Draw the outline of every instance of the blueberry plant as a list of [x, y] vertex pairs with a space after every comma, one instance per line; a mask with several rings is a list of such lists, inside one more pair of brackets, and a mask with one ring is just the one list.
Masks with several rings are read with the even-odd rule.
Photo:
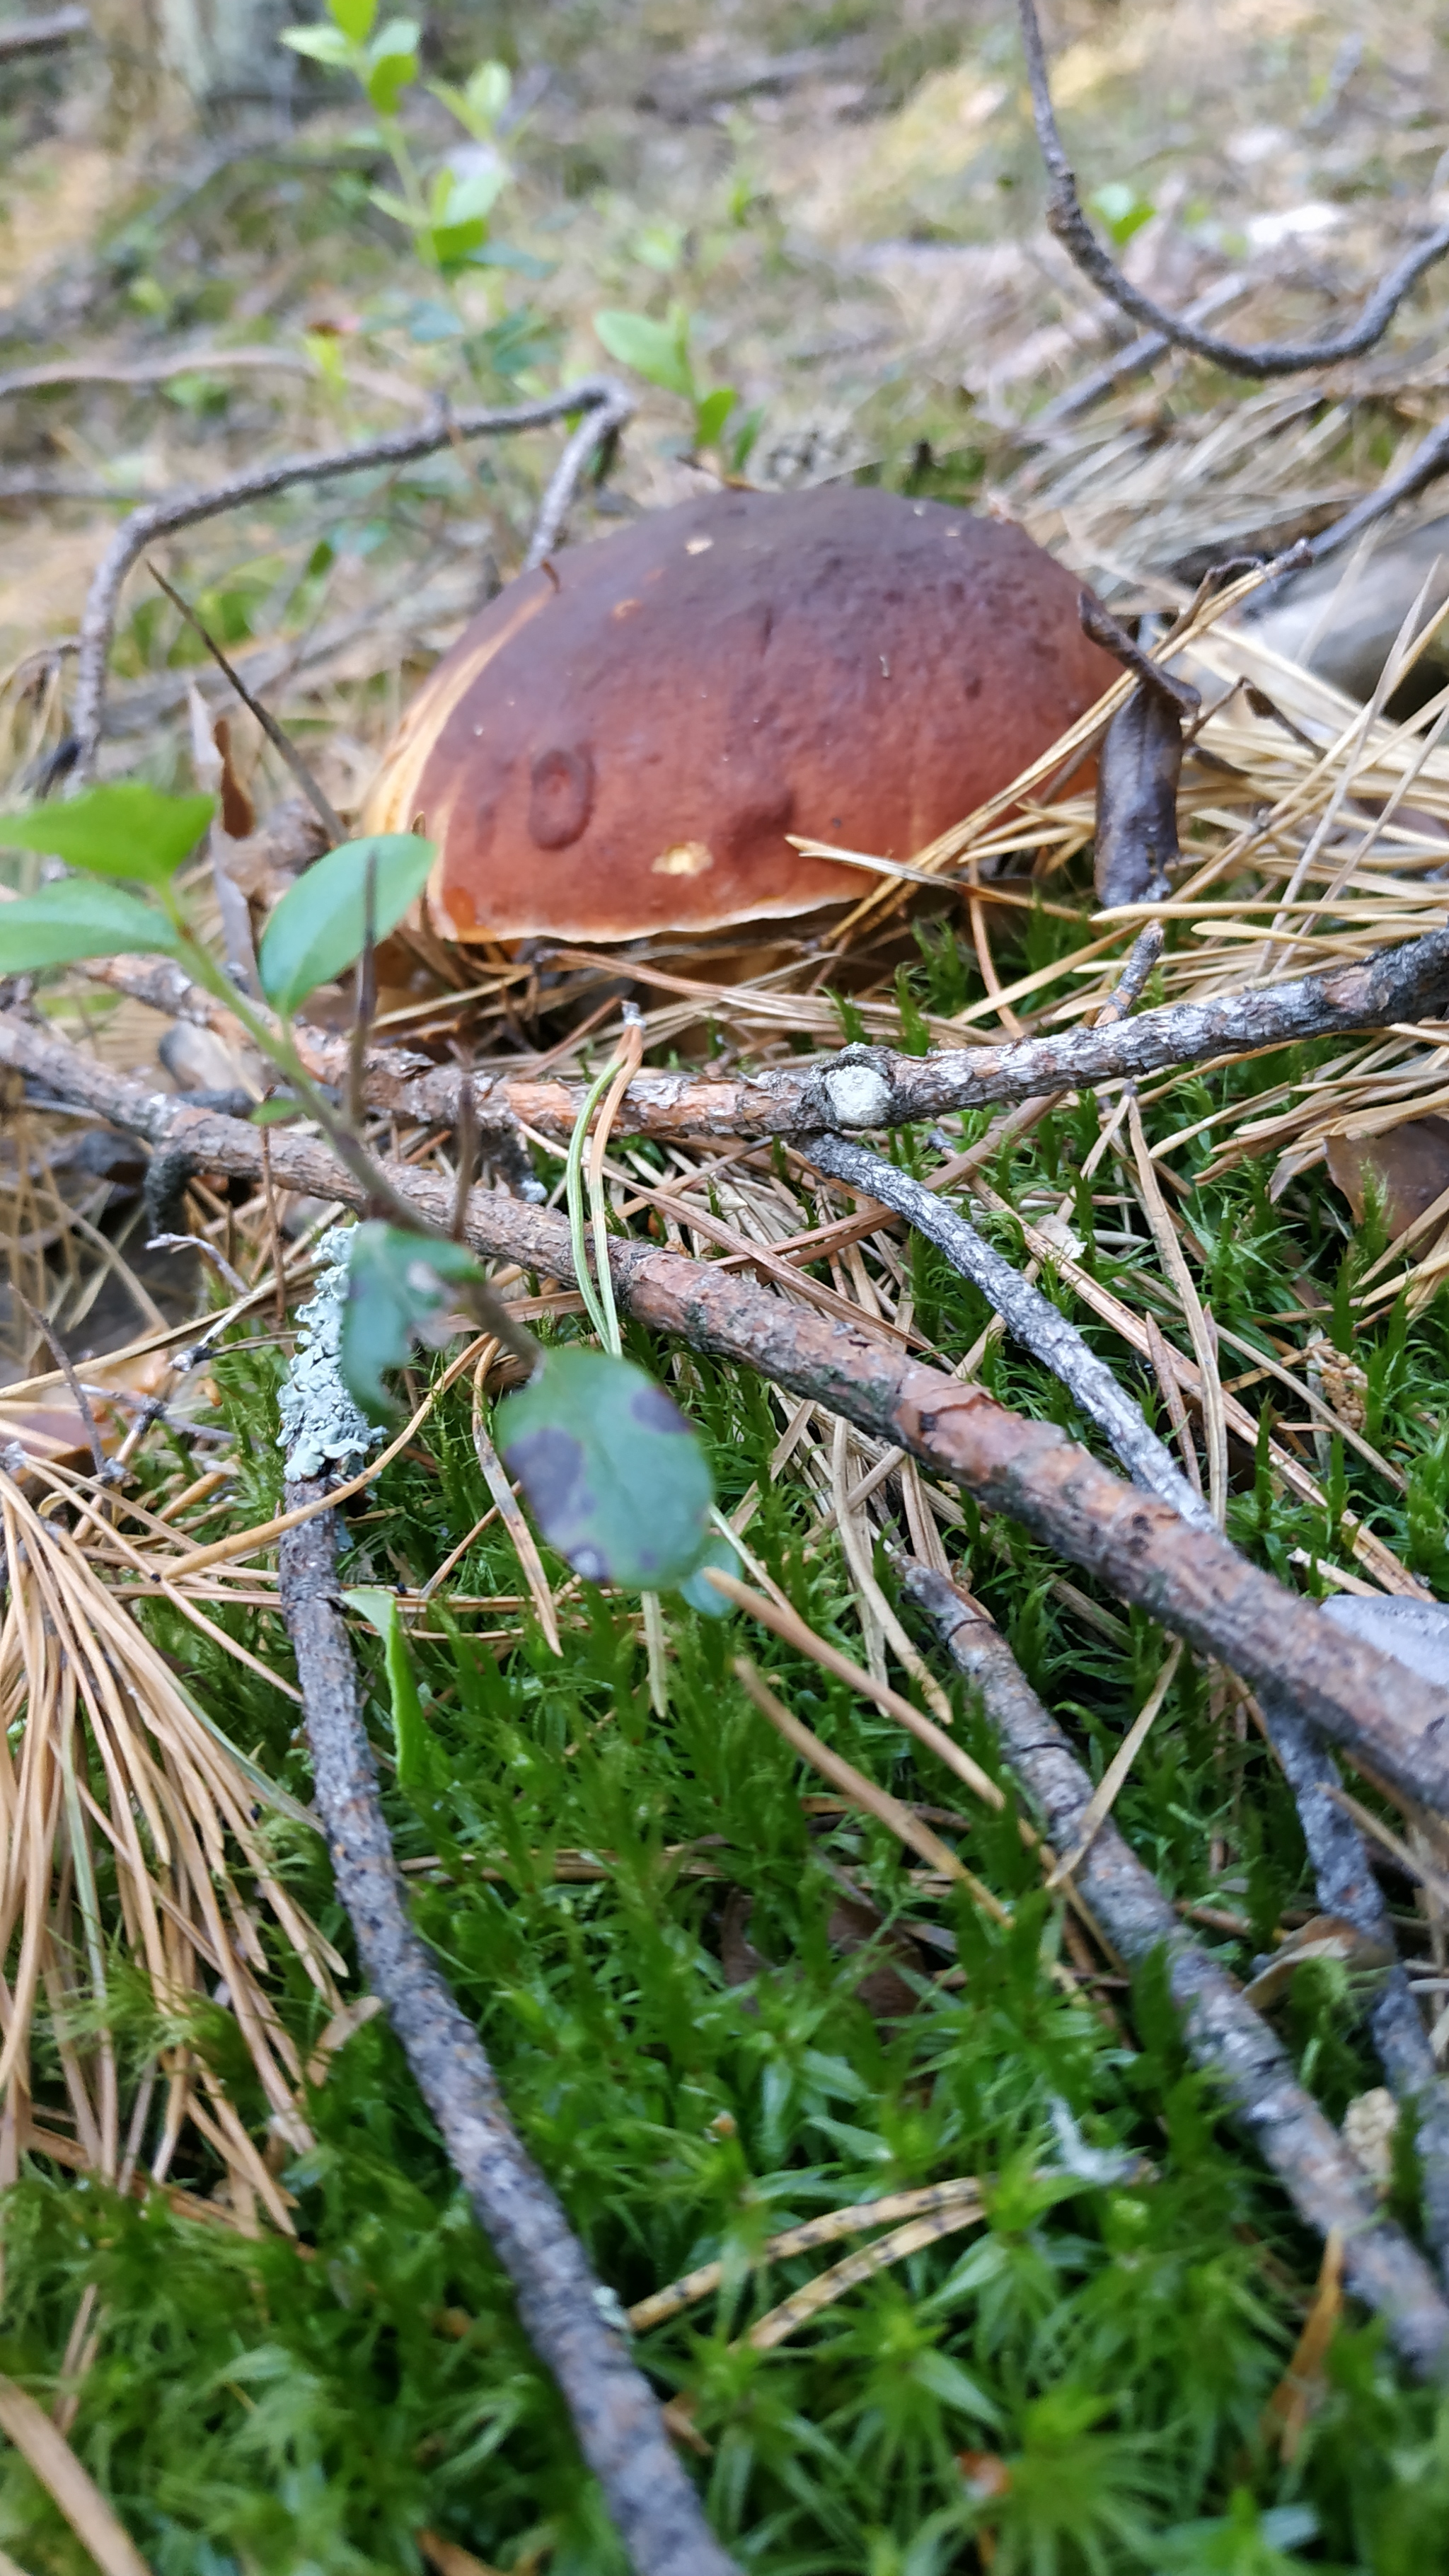
[[67, 803], [0, 818], [0, 845], [44, 853], [72, 871], [0, 907], [0, 975], [32, 974], [97, 957], [135, 951], [168, 955], [233, 1014], [278, 1077], [278, 1091], [251, 1114], [263, 1124], [299, 1114], [316, 1121], [357, 1183], [371, 1213], [352, 1236], [340, 1366], [353, 1397], [373, 1420], [389, 1411], [385, 1372], [403, 1363], [416, 1340], [438, 1342], [471, 1316], [527, 1362], [530, 1381], [501, 1408], [501, 1445], [546, 1538], [587, 1579], [655, 1592], [686, 1586], [700, 1608], [719, 1604], [701, 1571], [719, 1558], [710, 1470], [694, 1431], [664, 1389], [622, 1356], [608, 1275], [602, 1197], [595, 1189], [597, 1284], [590, 1279], [582, 1231], [582, 1139], [611, 1064], [586, 1103], [570, 1153], [570, 1195], [581, 1286], [605, 1348], [540, 1348], [489, 1288], [480, 1265], [464, 1244], [425, 1227], [370, 1154], [356, 1123], [309, 1072], [295, 1038], [294, 1017], [311, 992], [369, 958], [425, 888], [434, 846], [419, 834], [382, 834], [337, 845], [302, 875], [273, 910], [257, 954], [265, 1009], [239, 990], [194, 926], [179, 874], [213, 816], [210, 796], [168, 796], [139, 780], [99, 786]]

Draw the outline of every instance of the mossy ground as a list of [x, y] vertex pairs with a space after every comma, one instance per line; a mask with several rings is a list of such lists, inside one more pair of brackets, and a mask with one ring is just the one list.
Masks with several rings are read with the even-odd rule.
[[[394, 1787], [381, 1648], [357, 1632], [399, 1856], [441, 1862], [416, 1876], [416, 1914], [494, 2059], [510, 2106], [605, 2279], [627, 2304], [722, 2253], [724, 2289], [639, 2345], [661, 2391], [689, 2397], [709, 2513], [742, 2564], [778, 2576], [921, 2576], [994, 2565], [995, 2576], [1270, 2576], [1297, 2566], [1419, 2576], [1449, 2555], [1449, 2402], [1400, 2375], [1377, 2328], [1350, 2312], [1333, 2340], [1320, 2401], [1289, 2463], [1263, 2424], [1312, 2297], [1320, 2252], [1184, 2059], [1158, 1978], [1107, 1990], [1104, 2015], [1050, 1982], [1061, 1925], [1006, 1812], [959, 1837], [972, 1866], [1015, 1910], [1010, 1931], [911, 1887], [897, 1846], [867, 1818], [806, 1812], [807, 1779], [732, 1678], [733, 1628], [677, 1612], [668, 1719], [652, 1715], [635, 1614], [586, 1590], [554, 1660], [533, 1628], [481, 1643], [441, 1605], [413, 1649], [435, 1755], [433, 1786], [411, 1799]], [[416, 2569], [425, 2528], [504, 2568], [599, 2576], [621, 2564], [592, 2488], [386, 2026], [375, 2019], [343, 2046], [308, 2105], [317, 2145], [285, 2168], [304, 2247], [201, 2227], [31, 2164], [7, 2203], [0, 2366], [49, 2400], [84, 2287], [96, 2284], [100, 2346], [71, 2436], [160, 2576], [347, 2576]], [[1189, 1658], [1120, 1800], [1118, 1819], [1171, 1894], [1243, 1916], [1246, 1938], [1203, 1933], [1240, 1970], [1311, 1890], [1292, 1802], [1256, 1734], [1238, 1735]], [[1051, 1588], [1061, 1569], [1019, 1529], [982, 1533], [972, 1509], [947, 1543], [1098, 1771], [1161, 1668], [1163, 1633], [1104, 1599], [1093, 1625]], [[1300, 1308], [1305, 1279], [1340, 1305], [1369, 1254], [1318, 1173], [1273, 1205], [1251, 1161], [1185, 1199], [1218, 1322], [1263, 1346], [1263, 1317]], [[1370, 1381], [1368, 1435], [1409, 1474], [1406, 1500], [1335, 1448], [1328, 1484], [1428, 1577], [1442, 1582], [1449, 1312], [1442, 1297], [1410, 1327], [1400, 1311], [1353, 1343]], [[737, 2347], [750, 2321], [832, 2257], [746, 2270], [763, 2237], [838, 2204], [966, 2173], [989, 2178], [987, 2223], [903, 2262], [767, 2354]], [[811, 1546], [805, 1487], [765, 1471], [779, 1427], [761, 1383], [691, 1357], [681, 1390], [710, 1439], [725, 1505], [763, 1481], [749, 1542], [816, 1627], [858, 1652], [859, 1633], [833, 1539]], [[447, 1395], [416, 1450], [383, 1473], [348, 1541], [368, 1579], [424, 1580], [486, 1506], [462, 1393]], [[743, 1639], [793, 1709], [874, 1778], [904, 1795], [955, 1807], [955, 1785], [891, 1723], [790, 1650]], [[930, 1919], [956, 1935], [956, 1984], [919, 1974], [911, 2013], [881, 2021], [857, 1991], [881, 1948], [840, 1955], [826, 1935], [844, 1864], [892, 1920]], [[1321, 1964], [1302, 1968], [1276, 2021], [1330, 2114], [1379, 2080], [1362, 2032], [1365, 1982]], [[310, 1787], [294, 1706], [157, 1610], [147, 1613], [230, 1734], [304, 1799]], [[276, 1506], [279, 1469], [269, 1438], [282, 1355], [270, 1346], [220, 1360], [221, 1408], [241, 1435], [243, 1520]], [[1235, 1452], [1234, 1530], [1255, 1557], [1303, 1584], [1289, 1552], [1335, 1557], [1338, 1532]], [[87, 2560], [13, 2450], [0, 2453], [0, 2538], [36, 2576], [81, 2576]], [[917, 1325], [954, 1359], [988, 1320], [978, 1293], [914, 1246]], [[1067, 1188], [1099, 1122], [1089, 1100], [1012, 1155], [1003, 1184]], [[1282, 1077], [1287, 1057], [1187, 1079], [1149, 1113], [1157, 1135]], [[1087, 2142], [1143, 2158], [1143, 2177], [1098, 2188], [1064, 2172], [1052, 2106], [1064, 2104]], [[986, 1361], [987, 1382], [1026, 1409], [1071, 1420], [1059, 1388], [1008, 1342]], [[301, 1896], [346, 1949], [321, 1844], [286, 1826], [280, 1855]], [[194, 2031], [260, 2130], [265, 2115], [219, 2011]], [[906, 997], [939, 1007], [975, 976], [945, 934]], [[514, 1590], [517, 1565], [491, 1531], [457, 1570], [460, 1590]], [[720, 1955], [726, 1904], [767, 1966], [732, 1985]], [[557, 1848], [615, 1855], [598, 1884], [555, 1882]], [[298, 1971], [283, 2006], [300, 2043], [315, 2039], [320, 2014]], [[280, 1625], [239, 1611], [238, 1634], [288, 1670]], [[1005, 2461], [1005, 2494], [975, 2496], [961, 2454]], [[701, 1840], [719, 1878], [686, 1877], [663, 1847]], [[153, 2016], [133, 1992], [128, 2045], [137, 2064], [157, 2040]], [[960, 1705], [961, 1739], [995, 1769], [980, 1715]], [[1394, 2193], [1412, 2225], [1417, 2177], [1406, 2141]], [[1135, 1256], [1088, 1242], [1085, 1258], [1110, 1280]], [[1185, 1179], [1208, 1159], [1208, 1138], [1175, 1157]], [[199, 2148], [175, 2178], [211, 2189]]]

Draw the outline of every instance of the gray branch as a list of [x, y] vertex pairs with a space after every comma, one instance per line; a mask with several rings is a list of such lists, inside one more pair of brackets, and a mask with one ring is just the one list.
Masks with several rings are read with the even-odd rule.
[[[360, 1710], [353, 1658], [338, 1595], [336, 1515], [327, 1511], [283, 1534], [280, 1603], [296, 1650], [317, 1797], [339, 1893], [353, 1927], [364, 1972], [386, 2011], [480, 2223], [514, 2286], [525, 2332], [564, 2394], [580, 2444], [639, 2576], [739, 2576], [733, 2562], [708, 2531], [697, 2496], [668, 2440], [653, 2391], [630, 2356], [614, 2296], [596, 2279], [561, 2205], [514, 2130], [486, 2052], [410, 1920]], [[326, 1489], [320, 1483], [288, 1483], [286, 1508], [312, 1501]]]
[[[820, 1169], [901, 1214], [984, 1292], [1015, 1338], [1047, 1366], [1104, 1434], [1135, 1482], [1173, 1507], [1191, 1526], [1214, 1532], [1212, 1516], [1148, 1425], [1139, 1407], [1072, 1324], [965, 1220], [930, 1190], [873, 1153], [832, 1136], [813, 1141], [809, 1153]], [[1290, 1691], [1269, 1687], [1261, 1693], [1265, 1723], [1295, 1798], [1322, 1911], [1345, 1919], [1394, 1955], [1397, 1946], [1362, 1835], [1333, 1797], [1339, 1778], [1333, 1755], [1297, 1714]], [[1391, 2089], [1417, 2118], [1427, 2232], [1444, 2268], [1449, 2269], [1449, 2101], [1402, 1964], [1395, 1959], [1376, 1996], [1370, 2017], [1372, 2036]]]
[[[523, 431], [580, 413], [606, 416], [605, 434], [612, 434], [632, 412], [631, 396], [613, 378], [587, 378], [542, 401], [496, 409], [475, 409], [437, 415], [425, 425], [323, 455], [280, 459], [206, 490], [180, 492], [133, 512], [115, 532], [93, 579], [82, 619], [72, 731], [78, 748], [73, 775], [82, 784], [93, 772], [104, 722], [106, 676], [120, 594], [130, 570], [154, 541], [214, 516], [304, 484], [371, 468], [409, 464], [458, 441]], [[580, 448], [577, 432], [565, 453], [564, 464]], [[554, 507], [560, 521], [573, 486]], [[548, 509], [562, 466], [550, 484], [544, 507]]]
[[[886, 1129], [1073, 1089], [1086, 1090], [1146, 1074], [1409, 1021], [1434, 1021], [1449, 1015], [1449, 931], [1437, 931], [1344, 968], [1226, 996], [1169, 1004], [1120, 1023], [1108, 1005], [1093, 1026], [1010, 1043], [935, 1050], [923, 1058], [856, 1043], [835, 1054], [723, 1078], [691, 1072], [640, 1072], [625, 1093], [617, 1123], [618, 1134], [685, 1139], [806, 1138], [828, 1131]], [[365, 1060], [365, 1092], [370, 1105], [428, 1124], [454, 1124], [463, 1076], [456, 1065], [431, 1066], [419, 1049], [378, 1047]], [[509, 1115], [562, 1142], [571, 1135], [588, 1089], [583, 1082], [531, 1076], [524, 1065], [517, 1073], [472, 1076], [475, 1113], [485, 1126]], [[217, 1006], [172, 970], [134, 958], [97, 961], [88, 971], [98, 980], [143, 999], [166, 992], [158, 1007], [215, 1026]], [[346, 1080], [348, 1041], [302, 1026], [295, 1033], [308, 1070], [325, 1082]]]
[[[1220, 1535], [1187, 1525], [1173, 1506], [1123, 1482], [1053, 1425], [1021, 1417], [976, 1388], [914, 1359], [868, 1325], [821, 1315], [722, 1268], [635, 1239], [609, 1246], [617, 1299], [642, 1325], [754, 1370], [913, 1456], [1029, 1529], [1117, 1593], [1260, 1688], [1281, 1687], [1321, 1731], [1408, 1795], [1449, 1815], [1449, 1711], [1444, 1690], [1333, 1623], [1239, 1555]], [[162, 1148], [181, 1148], [202, 1168], [257, 1175], [263, 1137], [251, 1124], [147, 1089], [20, 1018], [0, 1011], [0, 1057], [55, 1098], [82, 1102]], [[574, 1277], [565, 1219], [496, 1191], [474, 1189], [468, 1201], [466, 1237], [477, 1252], [562, 1281]], [[356, 1207], [372, 1193], [322, 1140], [278, 1127], [267, 1131], [276, 1185]], [[403, 1164], [385, 1165], [383, 1176], [401, 1204], [441, 1231], [452, 1221], [453, 1183]]]
[[1235, 374], [1261, 380], [1331, 365], [1365, 354], [1382, 337], [1404, 297], [1428, 269], [1449, 252], [1449, 224], [1440, 225], [1401, 259], [1370, 297], [1356, 324], [1334, 338], [1313, 342], [1265, 342], [1249, 348], [1193, 326], [1186, 318], [1173, 316], [1134, 286], [1098, 242], [1082, 211], [1073, 174], [1056, 123], [1043, 44], [1033, 0], [1018, 0], [1038, 140], [1051, 185], [1047, 223], [1081, 273], [1105, 296], [1146, 330]]
[[[1223, 1969], [1186, 1933], [1168, 1899], [1109, 1818], [1099, 1831], [1077, 1870], [1077, 1883], [1099, 1924], [1129, 1965], [1139, 1968], [1161, 1953], [1193, 2061], [1219, 2079], [1229, 2113], [1253, 2141], [1307, 2223], [1323, 2237], [1336, 2228], [1344, 2240], [1346, 2278], [1355, 2295], [1383, 2318], [1396, 2348], [1426, 2377], [1442, 2368], [1449, 2345], [1449, 2313], [1425, 2262], [1398, 2227], [1380, 2214], [1372, 2187], [1322, 2111], [1298, 2082], [1287, 2054]], [[1094, 1787], [1061, 1728], [1029, 1687], [999, 1632], [981, 1610], [931, 1569], [912, 1564], [905, 1588], [931, 1622], [959, 1671], [977, 1688], [1008, 1766], [1036, 1806], [1051, 1842], [1061, 1851], [1075, 1847]]]
[[1215, 1527], [1209, 1512], [1109, 1367], [1090, 1348], [1078, 1328], [942, 1198], [880, 1156], [833, 1134], [809, 1140], [808, 1155], [821, 1171], [893, 1209], [938, 1248], [957, 1271], [981, 1288], [1012, 1334], [1065, 1385], [1084, 1414], [1102, 1429], [1114, 1452], [1135, 1483], [1173, 1505], [1194, 1526], [1210, 1531]]

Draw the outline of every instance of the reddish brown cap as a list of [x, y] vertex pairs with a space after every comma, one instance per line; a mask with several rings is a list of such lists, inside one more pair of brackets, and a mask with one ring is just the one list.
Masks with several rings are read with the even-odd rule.
[[367, 804], [364, 830], [407, 830], [419, 815], [440, 849], [430, 897], [458, 937], [617, 939], [660, 929], [708, 929], [856, 898], [867, 889], [859, 870], [798, 854], [790, 832], [903, 861], [1012, 780], [1114, 682], [1117, 665], [1079, 631], [1076, 581], [1016, 527], [934, 503], [846, 485], [788, 495], [729, 490], [643, 519], [512, 583], [466, 630], [409, 707]]

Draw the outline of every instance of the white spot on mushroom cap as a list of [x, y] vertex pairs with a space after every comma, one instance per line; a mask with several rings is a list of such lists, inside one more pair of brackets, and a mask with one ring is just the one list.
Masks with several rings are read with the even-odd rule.
[[891, 1096], [890, 1085], [876, 1069], [868, 1065], [841, 1066], [826, 1076], [824, 1087], [833, 1117], [839, 1125], [847, 1127], [867, 1127], [880, 1123], [888, 1113]]
[[698, 840], [690, 840], [672, 846], [661, 853], [651, 864], [651, 872], [668, 877], [695, 877], [709, 870], [713, 864], [713, 854], [708, 844]]

